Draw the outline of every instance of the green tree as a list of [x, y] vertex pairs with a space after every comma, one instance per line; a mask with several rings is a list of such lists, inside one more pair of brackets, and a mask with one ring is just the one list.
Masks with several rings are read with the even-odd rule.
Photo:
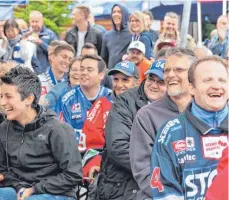
[[67, 8], [73, 3], [70, 1], [53, 1], [41, 0], [39, 1], [30, 1], [28, 5], [25, 7], [19, 7], [15, 8], [14, 13], [15, 18], [21, 18], [25, 20], [27, 22], [29, 22], [29, 15], [30, 11], [34, 10], [38, 10], [39, 11], [43, 14], [44, 18], [44, 22], [45, 26], [46, 26], [58, 34], [62, 31], [62, 28], [71, 24], [71, 20], [69, 17], [70, 12], [71, 14], [71, 9]]

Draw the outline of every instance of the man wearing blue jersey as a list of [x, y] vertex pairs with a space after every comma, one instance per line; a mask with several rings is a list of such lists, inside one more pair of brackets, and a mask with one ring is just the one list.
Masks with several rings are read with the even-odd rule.
[[60, 97], [58, 101], [56, 110], [58, 114], [60, 119], [68, 123], [75, 129], [76, 133], [77, 140], [79, 140], [79, 150], [83, 152], [86, 148], [86, 143], [85, 135], [82, 131], [83, 126], [84, 122], [87, 117], [87, 113], [90, 108], [97, 98], [105, 96], [109, 99], [112, 91], [100, 85], [102, 79], [103, 80], [106, 67], [105, 63], [101, 57], [97, 55], [85, 55], [82, 59], [80, 66], [81, 75], [80, 80], [80, 85], [69, 91]]
[[[168, 122], [159, 129], [153, 151], [152, 158], [152, 174], [150, 183], [152, 190], [154, 199], [167, 200], [167, 199], [186, 200], [196, 199], [201, 200], [205, 198], [206, 189], [211, 185], [212, 181], [217, 173], [216, 168], [218, 162], [222, 155], [222, 151], [228, 144], [228, 109], [227, 105], [228, 95], [228, 67], [220, 57], [214, 56], [209, 56], [195, 61], [191, 66], [188, 73], [188, 78], [190, 83], [189, 88], [189, 92], [194, 98], [183, 113]], [[164, 68], [164, 71], [172, 70]]]

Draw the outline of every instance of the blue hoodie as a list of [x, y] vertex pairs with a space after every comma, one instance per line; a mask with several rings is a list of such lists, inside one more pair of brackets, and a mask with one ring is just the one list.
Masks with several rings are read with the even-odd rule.
[[154, 57], [153, 53], [154, 41], [152, 39], [152, 33], [148, 32], [149, 31], [145, 31], [141, 33], [140, 32], [140, 36], [135, 36], [135, 34], [132, 38], [132, 41], [134, 41], [138, 40], [142, 42], [145, 46], [146, 52], [145, 51], [145, 56], [147, 59], [151, 59], [149, 58]]
[[122, 56], [126, 53], [132, 37], [130, 32], [129, 31], [128, 24], [129, 14], [127, 9], [123, 6], [119, 4], [115, 4], [112, 8], [111, 15], [115, 6], [118, 6], [122, 11], [122, 22], [120, 31], [118, 30], [117, 29], [112, 18], [113, 29], [105, 34], [103, 40], [102, 48], [101, 53], [102, 58], [104, 59], [107, 64], [109, 69], [113, 69], [115, 65], [122, 60]]

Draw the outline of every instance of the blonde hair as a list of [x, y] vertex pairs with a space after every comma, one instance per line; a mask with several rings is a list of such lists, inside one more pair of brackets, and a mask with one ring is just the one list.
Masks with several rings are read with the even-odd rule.
[[[141, 24], [141, 26], [140, 33], [144, 31], [147, 31], [147, 28], [145, 22], [143, 13], [139, 11], [136, 11], [132, 13], [129, 17], [129, 21], [131, 21], [132, 16], [133, 17], [137, 19]], [[134, 33], [132, 29], [131, 30], [131, 26], [129, 26], [129, 29], [131, 33]]]
[[21, 19], [22, 18], [18, 18], [14, 20], [16, 21], [18, 25], [20, 30], [22, 31], [23, 30], [28, 29], [28, 25], [25, 20]]

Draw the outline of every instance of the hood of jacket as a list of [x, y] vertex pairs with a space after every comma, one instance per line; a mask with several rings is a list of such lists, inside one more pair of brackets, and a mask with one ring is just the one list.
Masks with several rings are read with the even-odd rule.
[[114, 23], [112, 16], [112, 13], [115, 6], [118, 6], [122, 11], [122, 19], [121, 26], [120, 30], [121, 30], [127, 27], [128, 25], [129, 16], [129, 12], [128, 12], [127, 8], [120, 4], [114, 4], [113, 8], [112, 6], [111, 16], [113, 28], [114, 30], [118, 31], [115, 24]]
[[52, 111], [45, 108], [39, 105], [35, 108], [37, 112], [38, 113], [35, 119], [30, 123], [25, 125], [25, 127], [24, 127], [19, 123], [16, 121], [12, 121], [13, 128], [16, 130], [22, 131], [23, 130], [25, 132], [32, 131], [38, 129], [40, 127], [50, 119], [56, 117], [56, 114]]
[[143, 32], [139, 35], [147, 37], [151, 40], [151, 44], [152, 43], [154, 42], [152, 37], [152, 33], [148, 32], [149, 31], [145, 31]]

